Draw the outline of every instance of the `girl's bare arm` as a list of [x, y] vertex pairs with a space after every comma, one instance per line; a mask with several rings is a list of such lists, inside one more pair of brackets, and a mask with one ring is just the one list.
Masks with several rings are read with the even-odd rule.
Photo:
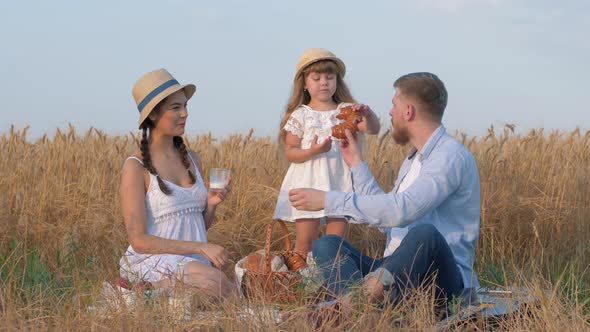
[[329, 151], [331, 147], [331, 140], [329, 139], [324, 140], [322, 143], [318, 144], [317, 142], [318, 138], [316, 136], [309, 149], [301, 149], [301, 139], [297, 136], [287, 131], [285, 139], [285, 153], [287, 160], [293, 163], [302, 163], [312, 159], [315, 155]]

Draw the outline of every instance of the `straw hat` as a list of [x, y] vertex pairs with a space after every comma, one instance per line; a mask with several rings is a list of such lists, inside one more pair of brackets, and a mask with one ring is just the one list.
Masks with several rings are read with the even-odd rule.
[[184, 88], [187, 100], [191, 98], [196, 90], [196, 86], [193, 84], [181, 85], [166, 69], [158, 69], [143, 75], [135, 84], [133, 88], [132, 93], [140, 113], [139, 122], [139, 128], [157, 104], [170, 95]]
[[323, 60], [331, 60], [335, 62], [339, 68], [340, 71], [343, 77], [344, 76], [346, 69], [344, 64], [341, 60], [328, 50], [321, 48], [312, 48], [305, 50], [299, 59], [296, 66], [296, 72], [294, 80], [296, 80], [306, 67], [316, 62]]

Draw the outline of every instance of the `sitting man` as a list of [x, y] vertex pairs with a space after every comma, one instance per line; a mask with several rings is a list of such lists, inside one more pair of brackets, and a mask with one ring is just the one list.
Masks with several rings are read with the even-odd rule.
[[384, 258], [378, 259], [366, 256], [345, 240], [335, 235], [327, 235], [316, 241], [313, 247], [313, 255], [322, 271], [328, 289], [336, 295], [344, 295], [347, 288], [362, 281], [365, 292], [372, 300], [383, 301], [385, 293], [389, 293], [389, 301], [399, 301], [408, 289], [427, 283], [435, 283], [437, 297], [443, 304], [453, 297], [466, 296], [463, 300], [471, 301], [478, 283], [473, 268], [480, 218], [480, 183], [475, 159], [463, 145], [447, 133], [441, 122], [447, 102], [447, 92], [443, 83], [436, 75], [429, 73], [412, 73], [398, 78], [394, 84], [396, 91], [392, 101], [393, 105], [390, 112], [394, 142], [404, 145], [409, 142], [413, 147], [402, 165], [393, 190], [387, 194], [380, 188], [363, 160], [358, 143], [348, 131], [347, 140], [340, 142], [344, 160], [352, 171], [354, 193], [326, 192], [305, 188], [292, 189], [289, 194], [292, 206], [300, 210], [325, 210], [327, 214], [345, 216], [350, 221], [359, 222], [386, 231], [388, 235]]

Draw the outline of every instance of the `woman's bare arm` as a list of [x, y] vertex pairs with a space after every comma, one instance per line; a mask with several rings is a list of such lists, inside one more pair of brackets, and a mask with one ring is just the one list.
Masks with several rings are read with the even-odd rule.
[[224, 249], [220, 246], [208, 243], [203, 243], [195, 241], [187, 241], [167, 239], [148, 234], [147, 231], [145, 201], [146, 189], [146, 184], [144, 174], [145, 170], [143, 166], [137, 162], [129, 159], [124, 166], [121, 181], [121, 198], [123, 215], [129, 243], [136, 252], [142, 254], [175, 254], [180, 255], [195, 254], [200, 254], [208, 258], [216, 265], [223, 263], [223, 257], [227, 254]]
[[[217, 205], [209, 204], [209, 201], [206, 208], [203, 212], [203, 216], [205, 223], [206, 230], [210, 228], [214, 220], [217, 207]], [[188, 150], [196, 165], [201, 176], [204, 176], [201, 158], [196, 152], [192, 150]], [[211, 192], [208, 192], [208, 201], [210, 200]]]

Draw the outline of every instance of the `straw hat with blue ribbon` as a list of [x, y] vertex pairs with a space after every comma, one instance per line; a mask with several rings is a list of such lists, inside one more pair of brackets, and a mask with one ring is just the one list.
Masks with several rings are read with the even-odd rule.
[[196, 90], [196, 86], [192, 84], [181, 85], [166, 69], [158, 69], [143, 75], [135, 84], [132, 91], [133, 96], [137, 105], [138, 110], [140, 114], [139, 119], [139, 128], [157, 104], [170, 95], [184, 88], [184, 90], [187, 100], [192, 97]]

